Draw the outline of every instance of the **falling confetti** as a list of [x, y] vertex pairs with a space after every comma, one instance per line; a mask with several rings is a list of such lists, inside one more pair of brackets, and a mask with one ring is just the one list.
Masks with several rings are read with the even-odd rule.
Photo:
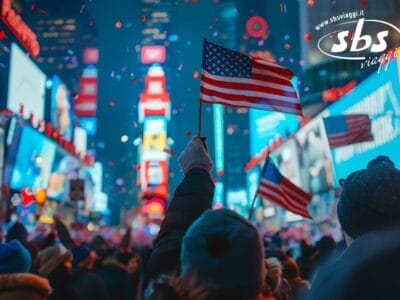
[[111, 107], [115, 107], [115, 102], [113, 101], [109, 101], [109, 106]]
[[304, 40], [308, 41], [312, 41], [313, 39], [313, 38], [310, 34], [306, 33], [304, 33], [303, 38], [304, 36]]
[[188, 137], [190, 137], [192, 135], [191, 131], [187, 130], [185, 132], [185, 136]]
[[48, 11], [42, 9], [38, 11], [40, 12], [39, 13], [44, 15], [48, 15]]
[[6, 35], [4, 30], [0, 30], [0, 40], [3, 40], [4, 39]]
[[309, 6], [313, 6], [315, 4], [314, 1], [315, 0], [307, 0], [307, 5]]
[[35, 10], [36, 6], [36, 4], [34, 3], [32, 3], [31, 8], [32, 11]]
[[118, 21], [115, 22], [115, 26], [118, 30], [119, 29], [122, 27], [122, 22]]
[[178, 70], [181, 71], [182, 71], [183, 67], [183, 64], [181, 64], [178, 66]]
[[369, 3], [365, 0], [362, 0], [361, 5], [361, 7], [365, 9], [366, 7], [367, 9], [368, 4]]
[[284, 46], [285, 49], [288, 50], [292, 47], [291, 46], [289, 43], [285, 43]]
[[162, 151], [172, 156], [175, 156], [176, 155], [176, 151], [170, 149], [166, 149], [166, 148]]
[[141, 16], [141, 21], [144, 22], [146, 21], [146, 16], [144, 15]]
[[196, 79], [199, 77], [199, 72], [197, 71], [196, 70], [193, 74], [193, 78]]
[[85, 7], [85, 4], [83, 4], [80, 9], [80, 13], [81, 15]]
[[286, 10], [286, 3], [280, 3], [280, 11], [281, 13], [285, 13], [285, 15], [287, 11]]
[[224, 174], [224, 170], [219, 170], [217, 173], [218, 176], [223, 176]]

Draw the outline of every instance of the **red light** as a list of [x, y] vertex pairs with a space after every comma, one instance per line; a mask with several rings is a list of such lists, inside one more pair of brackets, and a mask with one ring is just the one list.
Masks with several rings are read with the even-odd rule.
[[99, 55], [99, 49], [97, 48], [86, 48], [84, 49], [83, 60], [84, 64], [96, 64], [98, 63]]
[[164, 63], [166, 59], [166, 50], [165, 46], [143, 46], [141, 50], [141, 61], [143, 64], [160, 63]]
[[266, 20], [262, 17], [258, 16], [253, 16], [248, 19], [246, 23], [246, 31], [248, 35], [254, 38], [259, 38], [266, 37], [268, 32], [268, 24]]

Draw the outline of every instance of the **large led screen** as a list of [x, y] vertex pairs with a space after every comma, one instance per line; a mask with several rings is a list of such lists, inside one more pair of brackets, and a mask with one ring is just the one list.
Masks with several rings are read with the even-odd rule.
[[28, 118], [31, 112], [34, 114], [36, 122], [40, 119], [44, 119], [45, 91], [46, 76], [25, 53], [24, 51], [20, 49], [14, 42], [11, 46], [10, 65], [8, 91], [7, 104], [7, 108], [14, 112], [18, 113], [22, 104], [24, 107], [24, 117]]

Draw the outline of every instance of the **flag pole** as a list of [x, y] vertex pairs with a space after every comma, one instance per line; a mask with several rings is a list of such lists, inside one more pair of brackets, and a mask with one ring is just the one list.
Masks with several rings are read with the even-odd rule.
[[251, 206], [249, 211], [248, 220], [251, 221], [253, 215], [255, 203], [258, 196], [258, 192], [256, 192], [253, 198]]
[[[202, 138], [202, 119], [203, 103], [200, 96], [199, 102], [198, 121], [198, 137], [201, 138]], [[202, 60], [201, 65], [202, 69], [201, 76], [203, 75], [203, 69], [205, 61], [205, 52], [207, 40], [204, 37], [203, 39], [203, 43]], [[201, 92], [201, 87], [200, 89], [200, 94]]]
[[201, 136], [202, 132], [201, 133], [202, 126], [202, 117], [203, 103], [200, 98], [199, 103], [198, 120], [198, 137], [200, 137], [201, 139], [202, 135]]
[[260, 174], [261, 174], [259, 179], [258, 186], [257, 190], [253, 198], [249, 212], [248, 219], [250, 222], [252, 217], [253, 216], [255, 203], [258, 196], [258, 191], [261, 181], [261, 179], [265, 172], [267, 159], [269, 158], [270, 151], [268, 149], [266, 156], [265, 162]]

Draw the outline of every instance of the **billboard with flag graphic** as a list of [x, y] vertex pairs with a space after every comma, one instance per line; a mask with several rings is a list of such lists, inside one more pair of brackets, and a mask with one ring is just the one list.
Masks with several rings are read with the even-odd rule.
[[354, 170], [365, 168], [368, 161], [379, 155], [388, 155], [398, 167], [400, 164], [400, 157], [398, 154], [400, 147], [400, 86], [399, 63], [396, 59], [387, 64], [387, 69], [373, 74], [361, 83], [347, 95], [337, 102], [331, 105], [323, 114], [324, 117], [339, 115], [358, 114], [367, 114], [371, 120], [371, 132], [374, 138], [372, 141], [354, 144], [342, 147], [336, 149], [332, 149], [332, 154], [336, 175], [335, 185], [337, 185], [338, 178], [345, 178]]

